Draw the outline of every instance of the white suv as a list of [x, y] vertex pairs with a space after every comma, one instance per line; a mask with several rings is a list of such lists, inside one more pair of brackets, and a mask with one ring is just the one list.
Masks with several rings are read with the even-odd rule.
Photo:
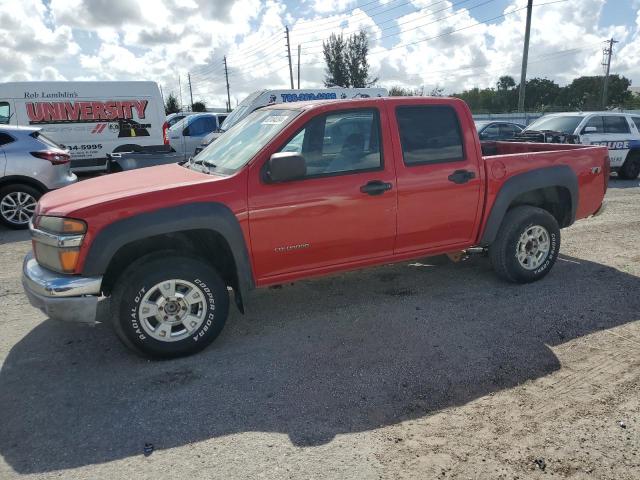
[[578, 112], [550, 114], [540, 118], [527, 127], [523, 133], [534, 131], [552, 131], [577, 136], [577, 143], [608, 146], [612, 171], [618, 171], [619, 178], [626, 179], [636, 179], [640, 174], [640, 115], [608, 111], [606, 112]]

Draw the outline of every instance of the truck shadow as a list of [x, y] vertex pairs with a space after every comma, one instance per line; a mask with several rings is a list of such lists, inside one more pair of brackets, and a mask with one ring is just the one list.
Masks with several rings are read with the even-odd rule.
[[0, 245], [8, 244], [16, 242], [26, 241], [30, 241], [30, 234], [28, 230], [13, 230], [8, 228], [3, 225], [0, 225]]
[[637, 179], [633, 180], [624, 180], [616, 178], [611, 178], [609, 184], [609, 188], [617, 189], [621, 189], [640, 188], [640, 180]]
[[276, 432], [287, 434], [293, 444], [303, 447], [329, 443], [337, 434], [365, 431], [434, 413], [549, 374], [561, 368], [558, 359], [547, 345], [558, 345], [572, 339], [638, 320], [640, 279], [610, 267], [564, 256], [544, 281], [524, 286], [506, 285], [495, 278], [484, 258], [453, 265], [439, 258], [367, 270], [256, 293], [247, 316], [233, 313], [222, 336], [201, 355], [170, 362], [151, 362], [133, 356], [123, 349], [107, 327], [84, 328], [44, 321], [12, 348], [0, 371], [0, 455], [18, 473], [48, 472], [142, 455], [145, 443], [152, 443], [158, 450], [242, 432]]

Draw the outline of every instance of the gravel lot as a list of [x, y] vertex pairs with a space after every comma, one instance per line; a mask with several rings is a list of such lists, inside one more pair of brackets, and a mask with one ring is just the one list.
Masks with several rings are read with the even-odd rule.
[[[410, 264], [394, 265], [257, 292], [245, 317], [233, 310], [224, 333], [201, 355], [170, 362], [148, 362], [122, 348], [108, 326], [82, 327], [54, 323], [28, 305], [19, 281], [21, 259], [30, 247], [27, 233], [0, 230], [0, 294], [2, 308], [0, 346], [0, 478], [289, 478], [461, 478], [565, 478], [640, 479], [640, 187], [637, 182], [613, 181], [608, 194], [609, 210], [598, 218], [581, 221], [563, 233], [562, 255], [551, 274], [539, 283], [520, 287], [503, 283], [494, 276], [486, 259], [477, 257], [456, 265], [441, 257]], [[154, 452], [145, 457], [145, 444], [153, 444]]]

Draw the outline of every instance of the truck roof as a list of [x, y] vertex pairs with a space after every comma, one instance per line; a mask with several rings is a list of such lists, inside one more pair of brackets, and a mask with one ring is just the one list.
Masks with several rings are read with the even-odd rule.
[[329, 104], [338, 104], [347, 106], [351, 105], [355, 106], [360, 103], [367, 102], [372, 103], [392, 102], [398, 100], [405, 100], [410, 99], [415, 100], [420, 104], [419, 100], [434, 100], [450, 102], [460, 102], [461, 100], [455, 97], [441, 97], [419, 96], [407, 96], [409, 97], [396, 96], [392, 97], [374, 97], [364, 98], [342, 99], [314, 100], [285, 103], [279, 103], [266, 106], [262, 109], [304, 110], [320, 107]]

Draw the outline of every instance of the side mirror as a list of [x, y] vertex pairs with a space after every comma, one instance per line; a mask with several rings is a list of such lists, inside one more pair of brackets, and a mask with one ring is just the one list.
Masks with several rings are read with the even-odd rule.
[[184, 128], [182, 134], [184, 136], [190, 136], [190, 131], [188, 126]]
[[595, 133], [597, 132], [597, 128], [593, 126], [588, 126], [584, 128], [583, 133]]
[[272, 155], [267, 164], [266, 176], [270, 183], [278, 183], [301, 178], [305, 176], [307, 171], [306, 166], [306, 162], [304, 158], [300, 153], [294, 152], [280, 152]]

